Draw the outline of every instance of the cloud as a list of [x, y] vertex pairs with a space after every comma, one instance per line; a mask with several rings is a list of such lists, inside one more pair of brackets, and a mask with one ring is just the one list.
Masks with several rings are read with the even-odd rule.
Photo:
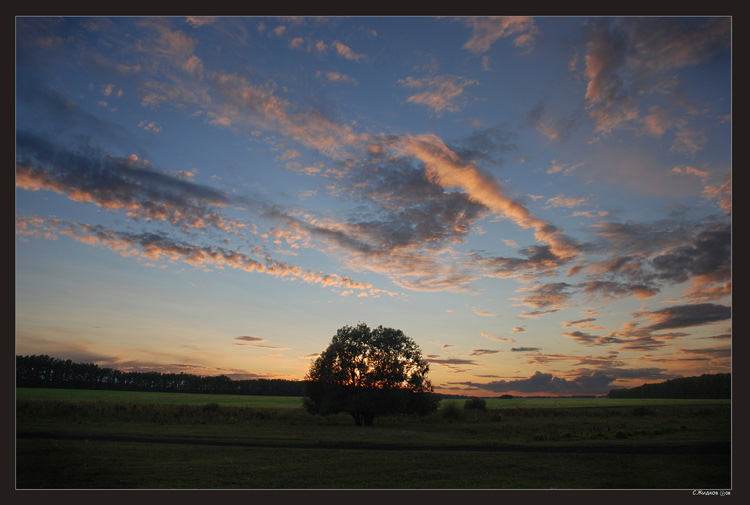
[[[668, 125], [677, 123], [668, 119], [664, 110], [651, 109], [650, 115], [642, 120], [639, 108], [639, 99], [657, 91], [665, 93], [671, 88], [676, 71], [682, 68], [695, 65], [709, 57], [716, 48], [729, 46], [731, 19], [724, 17], [705, 20], [678, 18], [625, 18], [598, 20], [592, 23], [586, 50], [584, 75], [588, 82], [585, 97], [586, 108], [595, 123], [595, 131], [606, 134], [629, 123], [643, 121], [647, 127], [646, 131], [654, 135], [663, 135]], [[693, 151], [700, 147], [696, 142], [696, 132], [682, 128], [678, 133], [675, 149]]]
[[586, 345], [595, 345], [598, 340], [597, 336], [578, 331], [572, 331], [574, 332], [563, 333], [564, 336], [571, 338], [575, 340], [579, 343]]
[[265, 342], [266, 340], [267, 339], [257, 337], [247, 336], [242, 336], [238, 337], [234, 337], [236, 338], [234, 339], [242, 342]]
[[455, 373], [466, 371], [468, 366], [469, 368], [480, 365], [476, 361], [462, 358], [441, 358], [434, 356], [429, 356], [425, 359], [431, 364], [435, 364], [443, 366]]
[[472, 309], [474, 313], [480, 316], [491, 317], [497, 316], [496, 315], [496, 314], [492, 312], [484, 310], [480, 310], [475, 307], [472, 308]]
[[482, 332], [481, 335], [482, 336], [490, 340], [498, 341], [500, 342], [504, 342], [515, 343], [516, 341], [515, 339], [509, 338], [505, 338], [495, 334], [486, 332]]
[[469, 258], [469, 262], [473, 268], [477, 269], [487, 276], [505, 278], [518, 277], [529, 279], [546, 275], [554, 275], [558, 268], [566, 263], [551, 251], [551, 247], [534, 245], [518, 250], [523, 257], [510, 257], [500, 256], [488, 257], [479, 252], [472, 253]]
[[59, 235], [67, 236], [88, 245], [105, 247], [126, 257], [136, 256], [151, 261], [182, 262], [197, 268], [230, 268], [242, 270], [249, 273], [264, 273], [275, 277], [294, 279], [310, 284], [341, 289], [379, 292], [371, 284], [355, 281], [351, 278], [300, 267], [276, 260], [268, 255], [263, 255], [262, 262], [238, 251], [216, 246], [206, 246], [173, 240], [164, 234], [120, 232], [109, 229], [101, 225], [89, 225], [66, 222], [61, 220], [17, 217], [16, 234], [23, 236], [42, 236], [48, 239], [54, 239]]
[[574, 293], [576, 286], [563, 282], [557, 282], [555, 283], [537, 283], [531, 286], [522, 288], [521, 291], [528, 292], [523, 298], [522, 303], [537, 309], [541, 309], [549, 307], [554, 307], [558, 308], [564, 305], [567, 301]]
[[633, 295], [639, 298], [647, 298], [656, 294], [665, 286], [688, 282], [692, 283], [692, 288], [686, 291], [686, 295], [697, 301], [720, 298], [731, 294], [731, 224], [711, 219], [704, 222], [685, 223], [673, 221], [650, 223], [612, 223], [600, 222], [594, 225], [597, 234], [606, 240], [606, 247], [612, 255], [585, 267], [590, 279], [580, 284], [584, 292], [589, 295], [617, 298]]
[[585, 323], [596, 321], [596, 318], [586, 318], [584, 319], [575, 320], [569, 321], [565, 321], [563, 324], [564, 327], [569, 327], [582, 324]]
[[324, 72], [318, 71], [317, 74], [318, 77], [322, 77], [329, 82], [339, 82], [356, 84], [357, 80], [353, 77], [339, 72], [330, 71]]
[[517, 153], [518, 147], [515, 142], [519, 134], [509, 130], [505, 125], [475, 130], [469, 134], [450, 142], [450, 148], [462, 159], [480, 166], [487, 165], [494, 168], [503, 166], [506, 162], [506, 156]]
[[348, 60], [359, 61], [365, 57], [364, 55], [355, 53], [351, 48], [342, 43], [338, 41], [334, 41], [331, 45], [336, 52], [341, 56]]
[[701, 304], [683, 305], [679, 305], [659, 310], [639, 312], [634, 315], [637, 317], [645, 317], [652, 321], [648, 328], [651, 331], [660, 331], [669, 329], [686, 328], [704, 325], [725, 320], [730, 319], [732, 310], [730, 306], [721, 305], [710, 303], [699, 303]]
[[492, 381], [487, 383], [466, 382], [465, 385], [496, 393], [510, 393], [527, 394], [542, 393], [550, 395], [607, 394], [616, 378], [601, 371], [595, 371], [585, 375], [580, 375], [571, 379], [556, 377], [551, 374], [538, 371], [530, 377], [524, 379]]
[[492, 211], [511, 220], [524, 229], [534, 228], [536, 239], [550, 246], [551, 252], [562, 259], [572, 259], [580, 253], [579, 244], [566, 236], [556, 227], [534, 216], [523, 206], [514, 200], [506, 196], [504, 190], [497, 181], [474, 166], [466, 163], [452, 151], [435, 135], [428, 134], [424, 135], [400, 137], [392, 146], [397, 152], [420, 160], [424, 165], [426, 174], [429, 179], [445, 188], [459, 188], [466, 192], [472, 199], [486, 206]]
[[679, 349], [679, 352], [690, 355], [704, 356], [708, 359], [727, 359], [731, 358], [732, 352], [731, 346], [727, 347], [713, 348], [684, 349], [684, 348]]
[[426, 106], [433, 111], [439, 114], [446, 111], [453, 112], [460, 110], [465, 102], [461, 99], [465, 87], [478, 84], [475, 80], [465, 78], [458, 76], [444, 75], [419, 78], [409, 77], [399, 80], [399, 84], [404, 87], [417, 89], [422, 91], [408, 98], [407, 102]]
[[554, 207], [563, 207], [568, 208], [577, 207], [583, 205], [587, 203], [587, 197], [580, 196], [576, 197], [566, 197], [565, 195], [561, 194], [547, 200], [547, 205]]
[[494, 42], [501, 38], [512, 37], [515, 46], [528, 49], [538, 31], [533, 18], [525, 17], [472, 17], [468, 18], [462, 18], [458, 20], [473, 29], [472, 37], [462, 47], [476, 54], [488, 51]]
[[471, 351], [470, 355], [473, 356], [481, 356], [491, 354], [496, 354], [502, 351], [497, 350], [485, 349], [484, 349], [476, 349]]
[[731, 183], [731, 175], [729, 172], [724, 176], [723, 183], [719, 186], [708, 185], [704, 188], [703, 195], [707, 198], [713, 200], [717, 200], [720, 208], [728, 215], [731, 213], [731, 198], [732, 194]]
[[[557, 117], [549, 113], [546, 109], [543, 103], [539, 103], [529, 111], [527, 118], [528, 123], [532, 125], [536, 130], [549, 139], [555, 142], [561, 142], [566, 140], [577, 127], [580, 121], [578, 113], [567, 117]], [[553, 167], [550, 168], [547, 173], [556, 173], [562, 170], [562, 167], [556, 166], [553, 161]], [[569, 175], [576, 167], [572, 167], [564, 171], [565, 175]]]
[[710, 177], [711, 173], [707, 171], [703, 171], [693, 167], [689, 166], [677, 166], [672, 169], [673, 173], [685, 175], [691, 175], [696, 176], [702, 179], [706, 179]]
[[723, 224], [714, 227], [701, 230], [688, 243], [674, 247], [653, 258], [652, 263], [656, 270], [659, 279], [677, 283], [686, 281], [691, 278], [699, 278], [702, 284], [713, 282], [723, 282], [731, 279], [731, 252], [732, 236], [730, 224]]
[[36, 135], [20, 130], [16, 134], [16, 186], [29, 191], [47, 190], [67, 195], [70, 200], [93, 204], [112, 211], [124, 210], [130, 218], [163, 221], [188, 229], [214, 227], [228, 232], [245, 226], [229, 219], [212, 207], [225, 207], [231, 202], [226, 195], [212, 188], [156, 171], [135, 156], [115, 157], [89, 145], [82, 145], [75, 150], [54, 144]]

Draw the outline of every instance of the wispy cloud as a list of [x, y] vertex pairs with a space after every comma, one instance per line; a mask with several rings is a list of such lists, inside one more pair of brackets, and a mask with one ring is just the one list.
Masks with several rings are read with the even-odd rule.
[[513, 39], [513, 44], [526, 50], [530, 47], [538, 30], [534, 23], [534, 19], [526, 17], [500, 17], [478, 18], [462, 18], [458, 20], [473, 29], [472, 37], [465, 43], [463, 47], [473, 53], [482, 53], [488, 51], [498, 39], [509, 37]]
[[[693, 20], [662, 18], [620, 18], [592, 23], [590, 37], [587, 43], [585, 76], [588, 82], [585, 98], [587, 110], [596, 123], [596, 130], [604, 134], [641, 120], [639, 97], [642, 93], [669, 92], [674, 86], [671, 81], [675, 70], [697, 64], [719, 47], [727, 47], [730, 42], [730, 20], [726, 18], [713, 18], [706, 20]], [[654, 126], [657, 116], [654, 110], [645, 118], [649, 133], [660, 135], [664, 133], [666, 118], [664, 111], [659, 111], [659, 127]], [[683, 128], [677, 132], [679, 149], [697, 149], [694, 134]]]
[[420, 90], [417, 94], [408, 97], [407, 102], [426, 106], [433, 111], [439, 114], [443, 112], [454, 112], [460, 110], [464, 103], [463, 92], [467, 86], [476, 85], [477, 81], [457, 76], [445, 75], [419, 78], [409, 77], [399, 80], [399, 84], [404, 87]]

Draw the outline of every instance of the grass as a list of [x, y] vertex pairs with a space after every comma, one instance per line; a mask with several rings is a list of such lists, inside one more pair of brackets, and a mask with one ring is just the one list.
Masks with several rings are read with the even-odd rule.
[[625, 401], [593, 407], [578, 400], [598, 401], [607, 399], [559, 399], [556, 407], [519, 402], [515, 407], [507, 404], [522, 399], [487, 401], [487, 410], [464, 409], [458, 400], [443, 401], [440, 410], [426, 417], [396, 416], [376, 418], [372, 427], [355, 427], [349, 415], [322, 417], [309, 415], [295, 402], [264, 397], [138, 393], [55, 390], [17, 390], [16, 486], [20, 489], [546, 489], [727, 489], [731, 487], [731, 403], [727, 401]]
[[180, 393], [171, 393], [127, 391], [83, 390], [73, 389], [31, 388], [16, 388], [16, 400], [45, 400], [74, 402], [87, 401], [100, 401], [139, 404], [168, 404], [172, 405], [187, 404], [210, 404], [214, 403], [224, 406], [239, 406], [273, 408], [302, 408], [302, 397], [231, 395]]

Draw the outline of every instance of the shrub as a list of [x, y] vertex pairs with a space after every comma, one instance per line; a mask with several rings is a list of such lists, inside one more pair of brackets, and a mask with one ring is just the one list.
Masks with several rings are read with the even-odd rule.
[[462, 416], [461, 410], [455, 402], [448, 403], [440, 410], [442, 418], [448, 420], [459, 420]]
[[633, 414], [631, 415], [642, 417], [647, 415], [652, 416], [656, 414], [655, 410], [651, 408], [644, 406], [640, 406], [633, 408], [631, 412]]
[[465, 401], [463, 408], [466, 410], [476, 410], [485, 411], [487, 410], [486, 401], [484, 398], [470, 398]]

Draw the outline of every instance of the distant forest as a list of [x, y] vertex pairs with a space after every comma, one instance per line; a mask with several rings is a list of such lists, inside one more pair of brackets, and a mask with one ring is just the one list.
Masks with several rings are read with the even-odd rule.
[[278, 396], [304, 396], [304, 382], [278, 379], [263, 379], [233, 380], [226, 376], [202, 376], [180, 373], [140, 372], [125, 372], [109, 368], [102, 368], [95, 364], [74, 362], [50, 357], [46, 355], [17, 356], [16, 355], [16, 387], [109, 390], [228, 394]]
[[[88, 363], [78, 363], [42, 355], [21, 356], [16, 355], [16, 387], [169, 392], [281, 396], [304, 396], [304, 381], [276, 379], [259, 379], [233, 380], [226, 376], [201, 376], [183, 373], [137, 372], [125, 372]], [[662, 383], [649, 384], [627, 389], [613, 389], [608, 393], [608, 398], [658, 398], [731, 399], [731, 373], [672, 379]], [[456, 395], [437, 395], [441, 397], [460, 397]], [[502, 396], [511, 399], [511, 394]]]
[[700, 376], [672, 379], [661, 383], [649, 384], [627, 389], [613, 389], [608, 393], [608, 398], [665, 398], [688, 399], [731, 399], [731, 373], [723, 374], [705, 374]]

